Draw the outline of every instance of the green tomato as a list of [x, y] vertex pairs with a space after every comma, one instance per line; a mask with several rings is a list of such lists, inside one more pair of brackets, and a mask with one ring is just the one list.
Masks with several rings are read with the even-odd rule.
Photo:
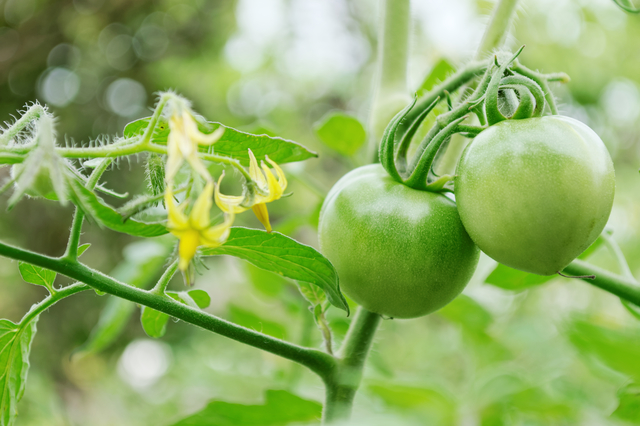
[[378, 163], [356, 169], [344, 176], [330, 191], [321, 210], [319, 224], [319, 238], [321, 250], [337, 269], [342, 290], [355, 301], [370, 311], [393, 318], [414, 318], [434, 312], [452, 301], [465, 287], [477, 266], [479, 250], [470, 238], [462, 225], [454, 202], [442, 194], [416, 190], [394, 181]]
[[473, 241], [488, 255], [499, 262], [516, 269], [541, 275], [552, 275], [562, 270], [596, 240], [604, 227], [612, 209], [615, 187], [613, 163], [603, 142], [588, 126], [572, 118], [560, 116], [546, 116], [537, 118], [503, 121], [486, 129], [475, 138], [464, 151], [458, 166], [455, 181], [455, 196], [462, 221]]

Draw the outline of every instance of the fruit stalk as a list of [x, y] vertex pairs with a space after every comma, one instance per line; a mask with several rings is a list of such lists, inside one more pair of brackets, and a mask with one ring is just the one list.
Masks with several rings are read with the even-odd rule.
[[325, 380], [326, 391], [323, 418], [324, 424], [329, 424], [339, 421], [348, 419], [351, 413], [354, 398], [360, 384], [364, 365], [372, 344], [374, 336], [382, 318], [381, 316], [359, 307], [342, 346], [336, 365], [332, 373]]

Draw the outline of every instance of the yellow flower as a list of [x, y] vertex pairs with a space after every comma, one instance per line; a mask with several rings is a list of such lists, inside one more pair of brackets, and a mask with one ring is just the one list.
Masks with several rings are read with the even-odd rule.
[[211, 134], [207, 135], [199, 131], [197, 124], [189, 110], [183, 107], [181, 112], [175, 112], [171, 117], [169, 121], [168, 152], [167, 171], [166, 173], [168, 182], [172, 182], [179, 170], [185, 160], [189, 163], [194, 170], [207, 181], [211, 181], [211, 176], [198, 156], [198, 145], [208, 146], [218, 141], [224, 132], [224, 127], [220, 127]]
[[262, 160], [260, 168], [254, 155], [250, 149], [248, 151], [250, 159], [250, 177], [257, 187], [257, 192], [252, 198], [247, 196], [234, 196], [221, 194], [219, 190], [224, 173], [220, 177], [215, 192], [215, 200], [220, 209], [226, 212], [233, 213], [241, 213], [251, 207], [256, 216], [265, 227], [268, 233], [272, 231], [266, 204], [282, 197], [283, 193], [287, 186], [287, 180], [281, 168], [273, 161], [266, 156], [265, 157], [268, 163], [272, 165], [277, 175], [277, 180], [273, 173], [266, 164]]
[[167, 186], [165, 194], [165, 201], [168, 212], [168, 222], [167, 227], [172, 234], [179, 238], [179, 267], [180, 271], [186, 271], [199, 246], [216, 247], [224, 243], [228, 237], [234, 218], [233, 211], [228, 212], [223, 223], [215, 226], [210, 226], [209, 212], [212, 206], [212, 197], [214, 189], [214, 183], [210, 180], [194, 204], [189, 216], [183, 213], [185, 202], [179, 206], [174, 201], [171, 185]]

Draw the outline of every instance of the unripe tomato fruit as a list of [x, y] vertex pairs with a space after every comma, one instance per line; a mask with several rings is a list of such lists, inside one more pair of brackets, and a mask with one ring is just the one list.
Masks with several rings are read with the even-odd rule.
[[481, 132], [465, 149], [458, 165], [455, 181], [455, 196], [462, 221], [472, 239], [488, 256], [510, 267], [541, 275], [551, 275], [560, 271], [592, 244], [604, 228], [612, 208], [615, 188], [615, 179], [612, 161], [603, 142], [588, 126], [572, 118], [560, 116], [547, 116], [536, 118], [503, 121]]
[[477, 266], [479, 250], [469, 237], [461, 222], [454, 202], [441, 194], [412, 189], [393, 180], [378, 163], [355, 169], [340, 179], [328, 194], [321, 210], [319, 224], [319, 237], [321, 250], [337, 269], [343, 291], [367, 310], [392, 318], [414, 318], [434, 312], [452, 301], [465, 287]]

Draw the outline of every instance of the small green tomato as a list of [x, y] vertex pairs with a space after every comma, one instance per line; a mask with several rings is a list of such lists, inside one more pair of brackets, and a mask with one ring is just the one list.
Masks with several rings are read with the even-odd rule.
[[397, 318], [414, 318], [434, 312], [452, 301], [465, 287], [477, 266], [479, 251], [463, 227], [454, 202], [442, 194], [412, 189], [393, 180], [379, 164], [357, 168], [346, 175], [331, 189], [320, 212], [319, 237], [321, 250], [338, 270], [341, 287], [348, 296], [368, 310], [385, 316]]
[[537, 118], [503, 121], [486, 129], [475, 138], [465, 150], [458, 165], [455, 186], [456, 200], [463, 224], [471, 237], [481, 250], [497, 261], [513, 268], [541, 275], [551, 275], [561, 271], [596, 240], [603, 229], [611, 212], [615, 188], [615, 179], [612, 161], [604, 144], [594, 131], [584, 124], [572, 118], [561, 116], [546, 116]]

